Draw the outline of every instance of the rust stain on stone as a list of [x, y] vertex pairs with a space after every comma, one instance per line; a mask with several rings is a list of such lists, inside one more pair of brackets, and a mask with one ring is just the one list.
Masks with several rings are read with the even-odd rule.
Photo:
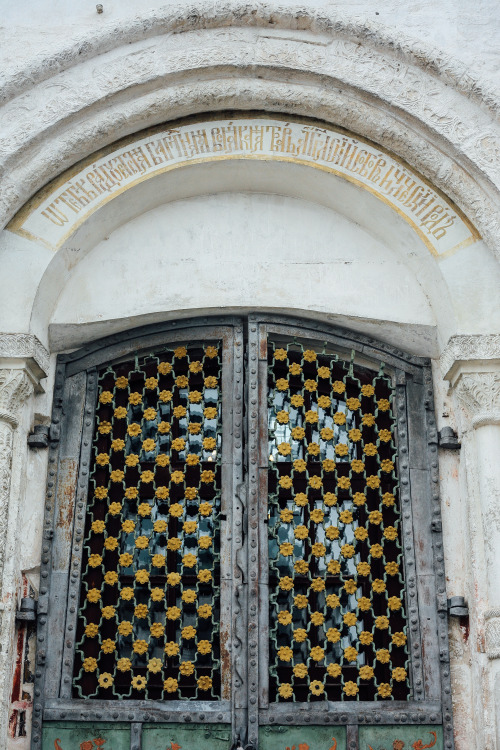
[[459, 620], [464, 642], [467, 643], [469, 638], [470, 628], [469, 616], [462, 616]]

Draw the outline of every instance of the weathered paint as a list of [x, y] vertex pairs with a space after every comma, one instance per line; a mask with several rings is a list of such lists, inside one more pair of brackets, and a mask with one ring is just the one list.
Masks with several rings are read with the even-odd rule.
[[143, 725], [142, 734], [142, 750], [200, 750], [204, 748], [211, 750], [229, 750], [231, 743], [231, 726], [224, 724], [198, 725], [190, 725], [178, 724], [167, 724]]
[[102, 750], [130, 750], [130, 725], [124, 723], [46, 722], [43, 729], [42, 746], [43, 750]]
[[337, 727], [319, 726], [306, 726], [296, 727], [279, 725], [281, 726], [268, 726], [260, 728], [259, 750], [346, 750], [347, 746], [346, 729]]
[[443, 750], [443, 739], [442, 728], [438, 726], [366, 726], [359, 729], [359, 750], [423, 750], [430, 747], [436, 750]]

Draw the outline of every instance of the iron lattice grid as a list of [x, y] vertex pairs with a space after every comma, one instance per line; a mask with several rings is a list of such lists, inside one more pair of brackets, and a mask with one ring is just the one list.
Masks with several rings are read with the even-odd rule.
[[104, 368], [100, 373], [89, 486], [74, 677], [74, 696], [81, 698], [212, 699], [220, 696], [219, 616], [220, 604], [220, 460], [222, 436], [219, 344], [202, 347], [181, 347]]
[[269, 464], [270, 655], [271, 699], [301, 701], [406, 699], [410, 696], [399, 503], [394, 422], [391, 406], [395, 392], [390, 378], [383, 375], [383, 367], [378, 374], [299, 344], [269, 346], [268, 395]]

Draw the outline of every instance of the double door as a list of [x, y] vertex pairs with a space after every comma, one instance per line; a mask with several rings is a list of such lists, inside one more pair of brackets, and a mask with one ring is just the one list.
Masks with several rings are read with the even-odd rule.
[[[434, 541], [423, 519], [430, 496], [426, 485], [425, 412], [419, 408], [425, 363], [326, 327], [313, 329], [293, 319], [212, 319], [138, 330], [60, 357], [57, 366], [41, 577], [33, 747], [53, 750], [136, 749], [148, 750], [249, 747], [264, 750], [335, 750], [443, 747], [442, 675], [436, 645], [440, 624], [435, 587], [428, 570]], [[427, 601], [425, 629], [421, 628], [419, 599]], [[418, 512], [412, 511], [412, 485], [418, 487]], [[419, 464], [411, 478], [408, 455]]]

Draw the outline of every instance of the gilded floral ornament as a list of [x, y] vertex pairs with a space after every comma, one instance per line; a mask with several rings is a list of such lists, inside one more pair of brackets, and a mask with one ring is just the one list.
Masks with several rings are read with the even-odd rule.
[[117, 660], [117, 669], [122, 672], [125, 672], [130, 671], [131, 667], [131, 660], [128, 658], [123, 658], [123, 657]]

